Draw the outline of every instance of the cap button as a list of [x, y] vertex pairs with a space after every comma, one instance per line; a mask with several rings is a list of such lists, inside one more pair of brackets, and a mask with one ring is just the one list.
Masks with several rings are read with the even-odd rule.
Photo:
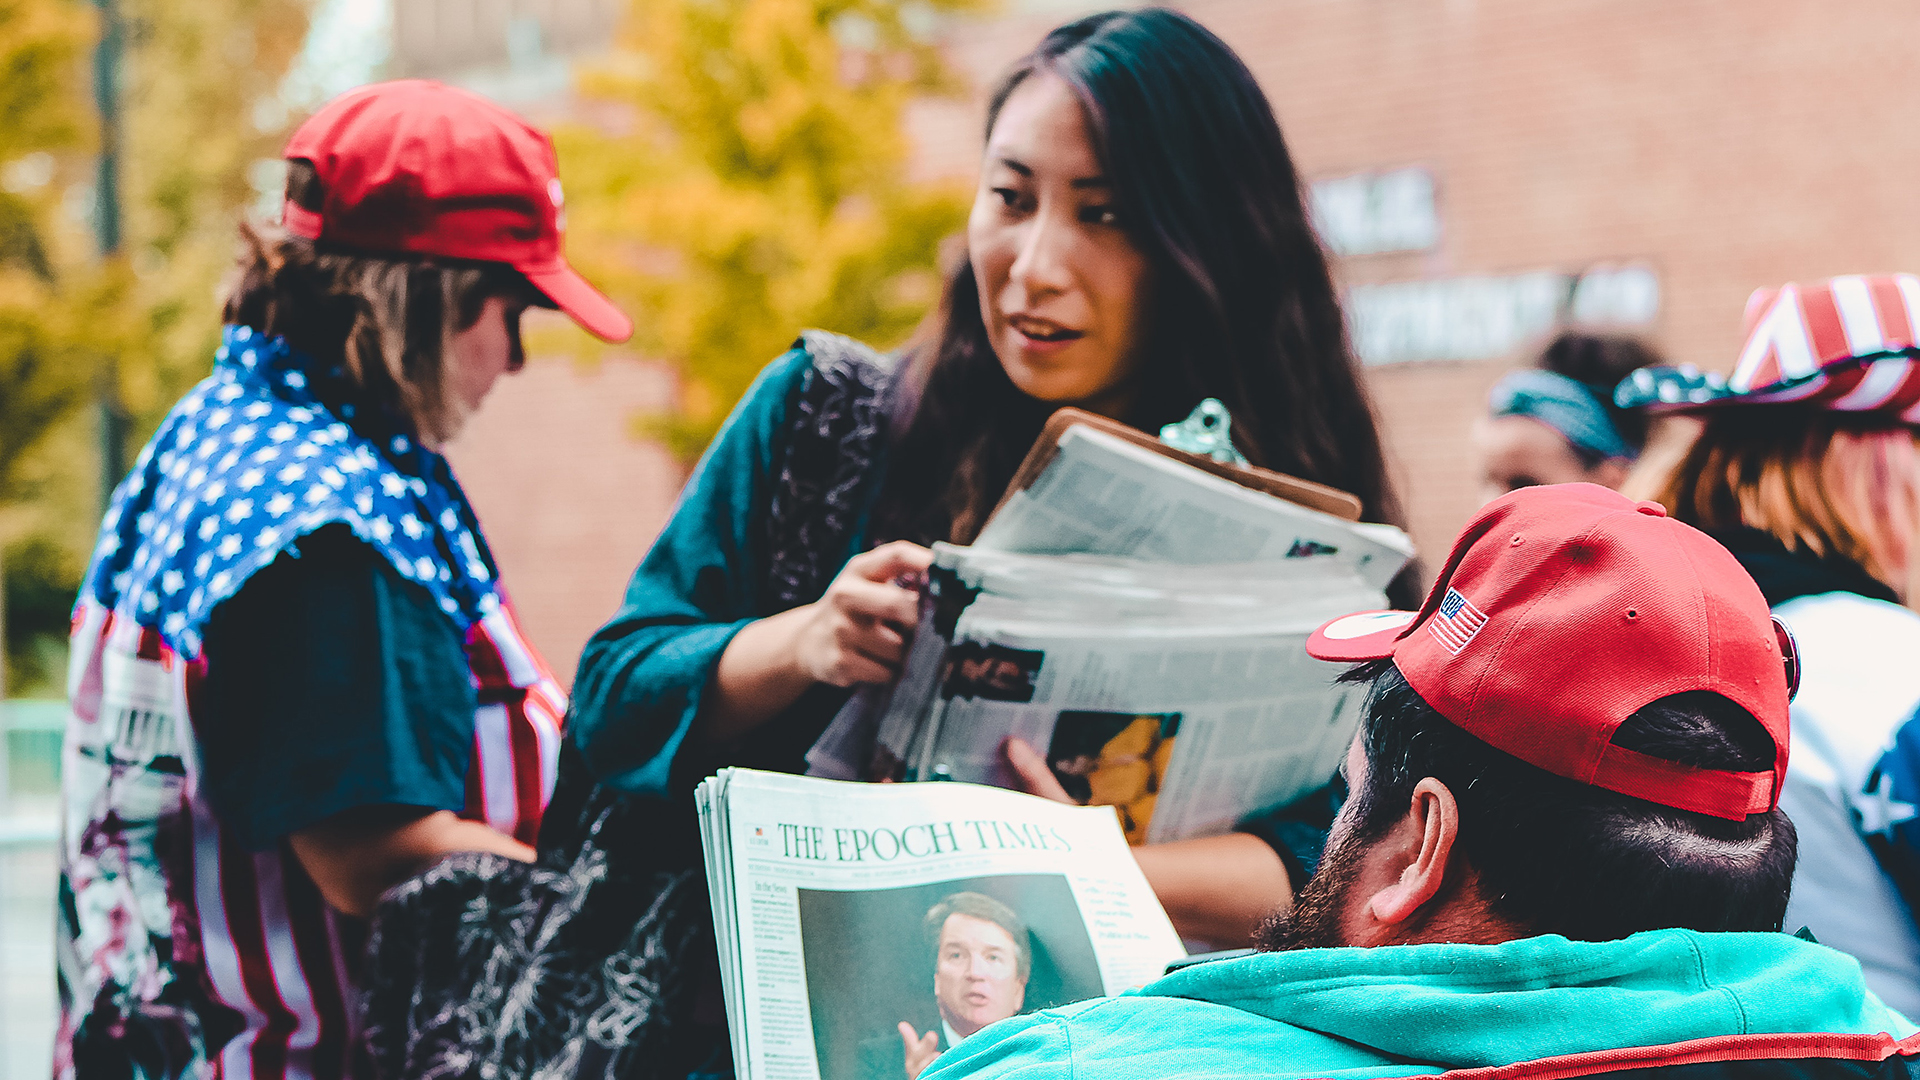
[[1653, 517], [1667, 517], [1667, 511], [1662, 505], [1654, 501], [1647, 500], [1637, 503], [1635, 509], [1641, 514]]

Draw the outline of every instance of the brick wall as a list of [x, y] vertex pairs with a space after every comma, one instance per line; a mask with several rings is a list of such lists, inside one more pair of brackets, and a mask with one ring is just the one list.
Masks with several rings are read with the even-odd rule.
[[[1676, 359], [1726, 369], [1737, 344], [1744, 297], [1757, 286], [1842, 272], [1912, 269], [1920, 262], [1920, 130], [1906, 110], [1920, 99], [1920, 70], [1905, 54], [1920, 34], [1920, 11], [1907, 0], [1864, 0], [1820, 6], [1769, 0], [1193, 0], [1181, 5], [1240, 51], [1272, 98], [1301, 171], [1310, 180], [1416, 165], [1435, 180], [1440, 240], [1430, 251], [1347, 258], [1335, 268], [1348, 285], [1642, 262], [1658, 274], [1662, 303], [1647, 335]], [[663, 453], [629, 437], [632, 413], [663, 402], [671, 387], [661, 372], [613, 359], [595, 373], [550, 361], [503, 385], [453, 455], [477, 502], [533, 638], [567, 676], [588, 633], [612, 612], [627, 576], [667, 515], [683, 471]], [[1474, 506], [1466, 433], [1490, 385], [1518, 356], [1477, 361], [1408, 363], [1368, 370], [1417, 543], [1435, 560]], [[1054, 24], [1092, 7], [1067, 0], [1017, 0], [1002, 18], [952, 27], [947, 43], [954, 61], [981, 87]], [[911, 113], [917, 175], [973, 177], [979, 148], [979, 101], [924, 103]]]
[[[668, 372], [616, 351], [590, 366], [556, 356], [534, 357], [520, 374], [502, 379], [467, 429], [448, 449], [448, 455], [478, 514], [525, 631], [565, 685], [570, 685], [583, 643], [615, 611], [632, 572], [666, 520], [685, 472], [664, 449], [635, 437], [636, 417], [669, 406], [674, 388]], [[529, 322], [562, 317], [529, 312]]]
[[[1920, 72], [1903, 54], [1920, 30], [1920, 10], [1900, 0], [1811, 5], [1769, 0], [1192, 0], [1178, 5], [1236, 47], [1269, 94], [1301, 171], [1309, 180], [1411, 165], [1429, 169], [1436, 182], [1441, 239], [1431, 252], [1349, 258], [1336, 268], [1347, 284], [1583, 268], [1605, 262], [1644, 262], [1658, 273], [1662, 306], [1646, 335], [1677, 359], [1725, 369], [1737, 345], [1744, 297], [1756, 286], [1844, 272], [1910, 269], [1920, 262], [1920, 220], [1914, 176], [1920, 172], [1920, 131], [1907, 110], [1920, 100]], [[1423, 550], [1441, 550], [1473, 508], [1473, 481], [1463, 437], [1489, 386], [1516, 356], [1477, 362], [1418, 363], [1371, 369], [1369, 377]], [[952, 55], [983, 84], [1071, 11], [1055, 10], [955, 30]], [[979, 104], [924, 107], [914, 115], [923, 171], [970, 176], [979, 147]]]

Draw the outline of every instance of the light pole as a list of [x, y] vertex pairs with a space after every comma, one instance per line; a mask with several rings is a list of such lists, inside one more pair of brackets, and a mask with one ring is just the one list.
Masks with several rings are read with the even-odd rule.
[[[122, 232], [119, 165], [122, 149], [120, 86], [125, 30], [118, 0], [94, 0], [101, 17], [101, 31], [94, 55], [93, 74], [95, 96], [100, 119], [100, 150], [97, 167], [94, 224], [99, 255], [107, 259], [121, 254]], [[109, 357], [101, 372], [97, 393], [101, 479], [100, 500], [103, 515], [125, 468], [126, 416], [119, 398], [117, 358]]]

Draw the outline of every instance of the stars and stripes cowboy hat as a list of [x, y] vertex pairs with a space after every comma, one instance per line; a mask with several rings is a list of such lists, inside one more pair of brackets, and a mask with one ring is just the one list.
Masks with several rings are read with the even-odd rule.
[[1709, 410], [1730, 405], [1796, 402], [1827, 410], [1890, 415], [1920, 425], [1920, 278], [1909, 273], [1873, 276], [1852, 275], [1755, 291], [1746, 308], [1747, 336], [1732, 375], [1725, 378], [1689, 367], [1654, 367], [1634, 372], [1615, 389], [1617, 405], [1655, 413]]

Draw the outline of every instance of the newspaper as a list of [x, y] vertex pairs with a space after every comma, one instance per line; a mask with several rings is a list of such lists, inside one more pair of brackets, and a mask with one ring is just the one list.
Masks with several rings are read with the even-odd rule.
[[1414, 552], [1403, 532], [1387, 525], [1354, 523], [1242, 486], [1086, 426], [1072, 426], [1059, 438], [1057, 455], [1029, 488], [1011, 493], [973, 543], [976, 548], [1037, 554], [1071, 553], [1124, 556], [1147, 561], [1181, 564], [1210, 564], [1277, 559], [1308, 561], [1346, 568], [1377, 589], [1384, 589]]
[[1224, 833], [1249, 814], [1283, 804], [1324, 784], [1336, 769], [1360, 717], [1361, 693], [1334, 682], [1341, 668], [1307, 657], [1303, 642], [1315, 627], [1342, 614], [1386, 606], [1382, 590], [1411, 555], [1406, 536], [1390, 526], [1353, 523], [1232, 482], [1090, 427], [1071, 426], [1031, 485], [1010, 494], [971, 547], [936, 545], [915, 634], [897, 684], [858, 691], [808, 753], [809, 774], [840, 779], [952, 780], [1018, 787], [1004, 756], [1005, 739], [1019, 737], [1040, 752], [1070, 797], [1116, 808], [1130, 842], [1157, 843]]
[[1069, 806], [1003, 790], [960, 784], [854, 784], [729, 768], [701, 784], [696, 794], [736, 1072], [744, 1080], [912, 1080], [925, 1058], [995, 1020], [1142, 986], [1184, 953], [1179, 939], [1134, 862], [1110, 808]]
[[[875, 729], [868, 777], [907, 780], [946, 779], [1017, 787], [1001, 746], [1007, 736], [1021, 738], [1041, 752], [1070, 796], [1116, 808], [1130, 842], [1158, 843], [1226, 832], [1250, 812], [1285, 803], [1325, 783], [1337, 767], [1359, 719], [1362, 692], [1333, 682], [1341, 668], [1307, 657], [1304, 640], [1321, 622], [1384, 602], [1380, 593], [1354, 576], [1285, 561], [1208, 567], [1184, 567], [1088, 556], [1034, 556], [937, 545], [926, 607], [901, 679]], [[949, 620], [939, 609], [956, 598], [965, 605]]]

